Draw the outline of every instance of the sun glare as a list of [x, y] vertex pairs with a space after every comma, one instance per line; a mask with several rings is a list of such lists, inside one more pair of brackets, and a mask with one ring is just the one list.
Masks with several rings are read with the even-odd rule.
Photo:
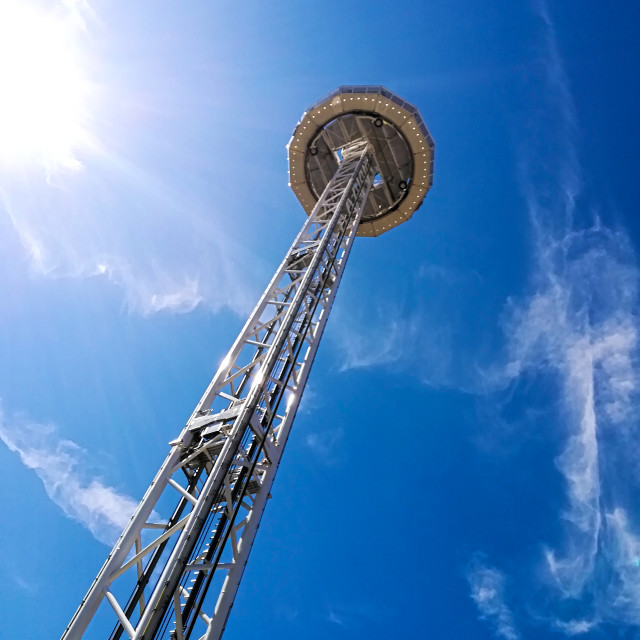
[[83, 111], [86, 86], [81, 75], [74, 46], [78, 29], [77, 22], [65, 17], [31, 7], [25, 2], [2, 0], [0, 4], [0, 161], [4, 166], [36, 161], [43, 163], [49, 169], [62, 166], [73, 168], [81, 166], [73, 153], [83, 138]]

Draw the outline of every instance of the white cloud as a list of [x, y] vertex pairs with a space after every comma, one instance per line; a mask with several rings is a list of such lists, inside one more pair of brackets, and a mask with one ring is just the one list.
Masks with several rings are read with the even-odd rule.
[[[245, 245], [246, 232], [227, 212], [224, 193], [213, 202], [209, 194], [210, 157], [198, 156], [199, 149], [183, 143], [184, 112], [164, 112], [157, 105], [166, 104], [166, 95], [183, 95], [166, 78], [156, 90], [163, 95], [134, 95], [139, 86], [123, 87], [113, 76], [113, 70], [102, 69], [103, 59], [93, 48], [107, 29], [85, 0], [58, 0], [48, 8], [73, 31], [79, 53], [74, 58], [88, 65], [82, 72], [88, 86], [87, 105], [83, 112], [81, 144], [73, 152], [73, 170], [34, 159], [25, 166], [6, 168], [0, 177], [0, 215], [6, 215], [26, 255], [32, 273], [38, 277], [80, 279], [103, 276], [122, 289], [128, 310], [146, 315], [160, 312], [185, 313], [201, 305], [215, 311], [225, 307], [242, 314], [252, 307], [256, 292], [253, 283], [262, 269]], [[211, 113], [202, 95], [202, 112]], [[142, 67], [135, 76], [147, 76], [147, 70]], [[194, 164], [203, 170], [194, 173]], [[110, 85], [101, 85], [109, 77]], [[121, 82], [129, 76], [123, 72]]]
[[[535, 91], [541, 103], [532, 106], [531, 120], [524, 128], [518, 176], [532, 230], [533, 242], [531, 295], [507, 301], [504, 323], [505, 357], [495, 359], [491, 367], [474, 367], [454, 330], [456, 309], [416, 303], [424, 293], [412, 289], [412, 307], [396, 303], [352, 318], [341, 316], [337, 341], [343, 352], [343, 369], [376, 366], [401, 369], [434, 386], [449, 386], [481, 395], [498, 392], [517, 393], [518, 382], [534, 378], [552, 380], [557, 393], [544, 410], [545, 420], [554, 412], [561, 452], [554, 461], [565, 491], [565, 503], [558, 520], [558, 538], [551, 544], [541, 540], [543, 584], [520, 584], [513, 594], [525, 601], [532, 618], [568, 635], [581, 635], [603, 624], [640, 625], [640, 523], [633, 516], [638, 510], [631, 497], [640, 489], [639, 423], [637, 417], [639, 390], [640, 268], [626, 232], [606, 225], [591, 211], [583, 211], [581, 196], [582, 173], [576, 143], [579, 133], [575, 106], [551, 17], [544, 1], [536, 4], [542, 35], [538, 61], [544, 86]], [[476, 603], [486, 619], [499, 620], [503, 610], [503, 575], [488, 567], [479, 567], [473, 584]], [[471, 282], [475, 288], [482, 284], [476, 277], [460, 278], [438, 265], [422, 265], [417, 277], [429, 279], [429, 290], [444, 282], [460, 290]], [[462, 360], [471, 375], [465, 378], [453, 365]]]
[[344, 438], [344, 431], [340, 427], [331, 429], [325, 429], [321, 431], [308, 434], [305, 439], [305, 443], [310, 450], [321, 460], [326, 464], [336, 464], [340, 458], [340, 445]]
[[79, 522], [88, 529], [96, 539], [108, 545], [113, 544], [128, 522], [137, 504], [134, 499], [107, 484], [99, 477], [93, 477], [82, 468], [90, 466], [90, 460], [86, 451], [72, 441], [59, 438], [54, 425], [34, 422], [22, 416], [15, 416], [9, 419], [0, 411], [0, 438], [9, 449], [17, 454], [25, 466], [35, 471], [42, 482], [49, 498], [59, 506], [67, 516]]
[[17, 586], [28, 594], [32, 596], [37, 594], [39, 590], [39, 585], [33, 581], [27, 580], [21, 575], [12, 576], [13, 580]]
[[514, 622], [513, 615], [505, 600], [505, 579], [503, 574], [497, 569], [486, 564], [478, 555], [473, 560], [467, 574], [467, 579], [470, 589], [470, 595], [477, 607], [481, 618], [490, 624], [498, 637], [508, 640], [518, 640], [520, 636]]
[[99, 200], [92, 202], [77, 193], [87, 189], [100, 191], [100, 168], [59, 178], [60, 188], [46, 185], [36, 179], [29, 185], [11, 183], [6, 176], [0, 183], [0, 210], [7, 214], [28, 258], [31, 271], [35, 276], [57, 279], [93, 279], [102, 277], [122, 289], [127, 307], [132, 312], [147, 315], [161, 312], [186, 313], [201, 305], [215, 311], [225, 307], [241, 314], [250, 309], [255, 294], [254, 287], [248, 283], [256, 274], [241, 267], [241, 263], [255, 266], [256, 260], [249, 260], [244, 249], [240, 248], [226, 232], [224, 221], [197, 211], [198, 207], [180, 194], [171, 194], [168, 186], [159, 187], [154, 195], [135, 193], [138, 187], [127, 183], [130, 175], [115, 176], [110, 188], [115, 193], [129, 190], [130, 203], [119, 202], [126, 212], [112, 208]]
[[477, 387], [477, 373], [469, 358], [462, 364], [456, 354], [473, 342], [473, 333], [462, 329], [471, 301], [464, 295], [467, 290], [483, 285], [480, 276], [474, 272], [461, 272], [438, 265], [422, 264], [413, 278], [408, 278], [409, 293], [403, 298], [391, 291], [373, 305], [362, 303], [358, 309], [347, 309], [344, 305], [345, 296], [338, 303], [329, 326], [329, 337], [338, 350], [341, 372], [353, 369], [379, 368], [411, 374], [427, 385], [439, 388], [452, 387], [469, 390]]
[[581, 635], [588, 632], [596, 626], [596, 622], [592, 620], [576, 619], [578, 620], [560, 621], [555, 621], [554, 626], [556, 629], [570, 636]]
[[634, 532], [626, 510], [621, 507], [617, 507], [610, 512], [606, 514], [606, 530], [602, 532], [605, 540], [602, 551], [613, 573], [605, 578], [598, 576], [604, 585], [603, 589], [605, 597], [600, 597], [599, 608], [602, 616], [611, 619], [620, 620], [633, 625], [640, 625], [640, 532]]
[[338, 614], [332, 609], [330, 608], [327, 614], [327, 620], [332, 623], [345, 628], [347, 626], [342, 616]]
[[97, 266], [97, 276], [103, 275], [113, 282], [124, 288], [128, 309], [145, 316], [164, 311], [174, 313], [187, 313], [192, 311], [205, 300], [205, 293], [197, 277], [190, 277], [184, 274], [182, 280], [168, 272], [164, 272], [156, 269], [154, 274], [146, 277], [135, 276], [130, 265], [121, 261], [110, 264], [107, 258]]
[[[547, 578], [543, 616], [552, 627], [569, 635], [581, 635], [603, 623], [640, 625], [640, 539], [624, 505], [630, 484], [637, 486], [635, 470], [640, 462], [635, 445], [640, 430], [635, 414], [638, 395], [638, 286], [640, 272], [626, 233], [606, 227], [597, 217], [590, 223], [581, 222], [577, 207], [581, 178], [575, 143], [576, 123], [573, 102], [549, 13], [542, 3], [538, 12], [545, 29], [544, 67], [546, 74], [544, 136], [532, 126], [533, 137], [554, 149], [550, 161], [533, 141], [523, 152], [521, 180], [535, 237], [533, 295], [520, 302], [510, 301], [505, 332], [508, 338], [506, 366], [489, 376], [495, 386], [506, 385], [525, 374], [555, 377], [559, 387], [559, 421], [564, 447], [555, 462], [566, 487], [566, 506], [561, 515], [562, 538], [555, 548], [546, 547], [543, 556]], [[575, 607], [580, 606], [580, 617], [575, 617]]]
[[186, 282], [183, 288], [175, 290], [170, 293], [161, 294], [155, 293], [150, 296], [148, 309], [152, 312], [167, 310], [186, 313], [191, 311], [197, 307], [203, 300], [203, 296], [198, 293], [198, 283], [194, 280]]
[[371, 602], [359, 602], [355, 601], [347, 602], [342, 601], [338, 604], [334, 603], [328, 605], [324, 617], [325, 620], [352, 632], [364, 626], [369, 626], [381, 616], [386, 614], [384, 605], [373, 606]]
[[340, 371], [381, 366], [395, 362], [400, 358], [400, 353], [404, 321], [398, 308], [392, 309], [378, 309], [378, 317], [365, 323], [364, 318], [351, 316], [339, 306], [333, 311], [332, 337], [340, 352], [341, 358]]
[[298, 413], [303, 414], [309, 414], [315, 411], [321, 404], [321, 397], [307, 381], [298, 408]]

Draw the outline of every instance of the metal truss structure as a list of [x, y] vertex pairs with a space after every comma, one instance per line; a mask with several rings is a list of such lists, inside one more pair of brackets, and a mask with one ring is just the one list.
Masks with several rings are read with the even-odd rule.
[[[217, 640], [223, 633], [301, 397], [377, 171], [374, 152], [368, 140], [362, 138], [340, 149], [340, 162], [286, 256], [178, 438], [172, 442], [170, 452], [63, 635], [63, 640], [77, 640], [84, 635], [102, 602], [113, 610], [115, 625], [109, 639], [155, 640], [159, 638]], [[157, 514], [170, 514], [166, 522]]]
[[62, 640], [80, 640], [88, 630], [96, 637], [95, 618], [111, 617], [114, 626], [108, 640], [219, 640], [223, 634], [328, 316], [356, 235], [377, 236], [408, 220], [419, 207], [432, 183], [435, 145], [416, 107], [382, 86], [342, 86], [308, 109], [297, 126], [288, 147], [290, 185], [309, 217], [178, 438], [170, 443], [173, 447], [62, 636]]

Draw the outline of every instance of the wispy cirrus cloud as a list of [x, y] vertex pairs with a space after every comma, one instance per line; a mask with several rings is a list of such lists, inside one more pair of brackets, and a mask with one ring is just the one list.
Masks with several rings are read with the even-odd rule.
[[[255, 294], [252, 280], [259, 270], [244, 243], [237, 241], [243, 234], [228, 215], [224, 198], [217, 198], [214, 206], [210, 197], [197, 195], [208, 192], [209, 152], [184, 143], [183, 137], [191, 135], [182, 110], [168, 107], [167, 95], [183, 95], [168, 74], [161, 74], [167, 85], [145, 87], [146, 94], [129, 72], [129, 66], [149, 64], [141, 58], [133, 63], [128, 56], [125, 69], [108, 69], [106, 61], [127, 55], [125, 51], [112, 50], [106, 58], [100, 48], [109, 42], [109, 28], [85, 0], [58, 0], [44, 8], [35, 3], [18, 3], [42, 18], [43, 29], [64, 26], [64, 43], [73, 54], [68, 56], [76, 65], [78, 103], [72, 113], [62, 113], [70, 131], [64, 154], [32, 153], [23, 159], [24, 149], [4, 167], [0, 179], [0, 215], [6, 216], [24, 250], [32, 273], [39, 277], [74, 279], [104, 278], [121, 289], [128, 310], [146, 315], [161, 312], [186, 313], [201, 305], [215, 311], [223, 307], [242, 313], [251, 307]], [[138, 68], [135, 77], [157, 77], [154, 69]], [[35, 62], [47, 52], [32, 51]], [[192, 171], [198, 161], [202, 170]], [[18, 148], [27, 143], [17, 139]], [[115, 46], [128, 46], [121, 40]]]
[[383, 606], [374, 607], [371, 603], [353, 602], [346, 602], [328, 604], [323, 618], [328, 622], [351, 632], [370, 624], [387, 613]]
[[307, 435], [304, 441], [306, 445], [317, 458], [327, 465], [335, 465], [342, 457], [342, 453], [340, 449], [340, 445], [344, 439], [344, 430], [340, 427], [325, 429], [321, 431], [315, 431]]
[[146, 316], [159, 312], [182, 313], [189, 313], [205, 301], [206, 293], [198, 278], [183, 274], [175, 274], [165, 270], [161, 270], [156, 266], [153, 273], [146, 276], [135, 272], [132, 265], [120, 259], [106, 258], [97, 265], [96, 277], [103, 276], [124, 289], [125, 297], [127, 306], [130, 311]]
[[59, 438], [55, 425], [35, 422], [22, 415], [8, 417], [0, 410], [0, 439], [10, 450], [18, 455], [25, 466], [35, 472], [42, 482], [49, 498], [59, 506], [67, 516], [85, 526], [96, 539], [105, 544], [112, 545], [128, 522], [138, 502], [106, 483], [100, 476], [92, 475], [85, 469], [90, 468], [89, 454], [73, 441]]
[[640, 625], [640, 540], [633, 502], [629, 500], [629, 487], [638, 488], [639, 458], [633, 445], [640, 434], [636, 413], [640, 375], [638, 359], [640, 268], [626, 232], [609, 227], [593, 214], [589, 223], [578, 205], [582, 177], [576, 143], [577, 125], [573, 100], [549, 11], [543, 2], [536, 5], [543, 30], [541, 61], [546, 87], [541, 113], [534, 115], [530, 139], [523, 145], [520, 178], [535, 238], [532, 295], [522, 300], [509, 302], [505, 333], [508, 337], [506, 364], [498, 366], [489, 376], [496, 387], [505, 386], [526, 375], [553, 376], [559, 389], [559, 422], [564, 445], [555, 462], [565, 485], [566, 504], [560, 519], [561, 538], [553, 545], [543, 543], [542, 561], [544, 604], [533, 595], [542, 585], [520, 584], [517, 591], [539, 618], [544, 618], [551, 628], [571, 636], [584, 634], [601, 625], [632, 626]]
[[383, 308], [378, 310], [378, 317], [375, 322], [365, 323], [362, 318], [351, 317], [339, 307], [334, 313], [338, 317], [336, 323], [340, 328], [331, 335], [341, 354], [340, 371], [392, 364], [401, 357], [401, 341], [407, 323], [403, 317], [400, 308], [391, 309]]
[[[111, 172], [103, 167], [91, 165], [81, 171], [58, 175], [55, 187], [40, 176], [31, 176], [29, 181], [17, 181], [6, 175], [0, 182], [0, 211], [6, 214], [28, 258], [31, 272], [39, 277], [63, 279], [105, 279], [122, 289], [127, 308], [132, 312], [147, 315], [159, 312], [184, 313], [202, 305], [215, 311], [225, 307], [240, 313], [250, 308], [255, 292], [251, 280], [254, 274], [241, 267], [241, 263], [256, 264], [229, 234], [221, 217], [207, 211], [188, 194], [173, 193], [168, 185], [157, 185], [153, 192], [142, 184], [147, 180], [140, 172]], [[112, 204], [99, 196], [111, 191]]]
[[494, 630], [497, 636], [506, 640], [518, 640], [520, 636], [515, 624], [512, 612], [506, 602], [505, 595], [505, 577], [497, 568], [488, 565], [481, 556], [476, 556], [472, 561], [466, 576], [470, 590], [470, 595], [476, 606], [481, 618], [487, 622]]
[[[466, 314], [472, 311], [473, 300], [465, 293], [483, 286], [482, 278], [475, 272], [464, 272], [437, 264], [423, 263], [412, 277], [406, 278], [409, 289], [405, 297], [385, 301], [375, 308], [347, 309], [339, 305], [334, 312], [335, 316], [329, 330], [330, 338], [338, 350], [341, 371], [383, 367], [401, 372], [410, 372], [425, 384], [437, 388], [453, 387], [466, 390], [475, 389], [478, 385], [478, 376], [475, 366], [467, 361], [463, 364], [457, 354], [475, 340], [472, 332], [463, 329]], [[457, 295], [451, 296], [451, 289], [456, 289]]]
[[569, 636], [579, 636], [592, 630], [597, 625], [596, 621], [581, 619], [566, 620], [568, 621], [555, 620], [552, 626], [555, 629]]
[[[455, 332], [445, 333], [457, 321], [442, 304], [421, 305], [422, 291], [415, 288], [412, 308], [389, 307], [373, 318], [357, 318], [341, 327], [352, 328], [343, 344], [344, 368], [383, 366], [417, 374], [425, 383], [470, 392], [486, 401], [486, 394], [514, 393], [519, 382], [535, 379], [551, 381], [557, 393], [544, 415], [554, 414], [560, 451], [554, 462], [564, 489], [565, 504], [558, 516], [556, 539], [540, 540], [539, 573], [527, 578], [519, 577], [511, 599], [517, 606], [518, 626], [542, 623], [569, 636], [578, 636], [596, 629], [638, 627], [640, 623], [640, 519], [633, 497], [640, 488], [639, 423], [637, 416], [640, 381], [640, 270], [635, 250], [625, 230], [606, 223], [584, 201], [581, 192], [583, 180], [577, 141], [580, 134], [574, 101], [551, 14], [543, 1], [534, 4], [540, 31], [539, 57], [528, 81], [537, 82], [526, 126], [519, 127], [521, 142], [518, 177], [532, 232], [530, 295], [507, 300], [504, 317], [504, 357], [494, 355], [492, 365], [470, 367], [469, 354]], [[476, 604], [489, 606], [493, 619], [499, 619], [505, 587], [504, 576], [491, 567], [478, 568], [478, 585], [484, 577], [492, 588], [477, 591]], [[430, 288], [446, 281], [447, 271], [432, 265], [422, 268], [417, 277], [430, 278]], [[464, 361], [470, 375], [461, 377], [453, 362]], [[464, 300], [464, 280], [451, 281]]]
[[[635, 537], [626, 509], [621, 504], [627, 491], [622, 485], [637, 482], [636, 470], [639, 461], [628, 444], [640, 435], [634, 415], [638, 388], [637, 352], [638, 348], [637, 287], [639, 274], [625, 235], [597, 225], [584, 230], [568, 232], [559, 243], [550, 242], [538, 273], [542, 283], [533, 296], [519, 305], [514, 303], [506, 332], [511, 336], [508, 363], [503, 372], [507, 379], [515, 380], [526, 374], [554, 375], [558, 383], [565, 442], [563, 450], [555, 461], [566, 487], [566, 506], [561, 515], [564, 536], [558, 548], [545, 547], [543, 556], [551, 590], [556, 590], [560, 600], [552, 626], [571, 635], [585, 632], [602, 621], [636, 625], [640, 620], [635, 602], [640, 594], [637, 567], [633, 566]], [[586, 618], [582, 620], [563, 619], [563, 603], [584, 601]]]

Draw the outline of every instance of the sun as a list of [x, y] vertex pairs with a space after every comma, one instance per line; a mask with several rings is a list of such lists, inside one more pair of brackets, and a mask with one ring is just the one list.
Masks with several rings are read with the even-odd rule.
[[47, 12], [22, 0], [1, 0], [0, 5], [0, 163], [5, 167], [34, 162], [42, 163], [49, 169], [60, 167], [76, 168], [80, 165], [74, 153], [84, 138], [83, 125], [87, 84], [82, 75], [75, 43], [77, 39], [78, 23], [69, 15]]

